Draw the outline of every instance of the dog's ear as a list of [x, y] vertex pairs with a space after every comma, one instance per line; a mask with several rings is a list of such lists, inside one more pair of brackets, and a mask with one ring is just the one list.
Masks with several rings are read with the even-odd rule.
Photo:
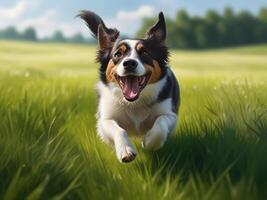
[[110, 46], [111, 48], [113, 41], [114, 43], [117, 38], [117, 37], [116, 35], [115, 40], [113, 34], [109, 32], [107, 28], [101, 24], [99, 24], [98, 28], [98, 32], [97, 37], [100, 49], [100, 50], [104, 50], [110, 48]]
[[156, 24], [155, 24], [147, 31], [146, 35], [146, 39], [154, 39], [161, 43], [164, 43], [166, 38], [166, 26], [164, 17], [163, 12], [160, 12], [158, 16], [158, 20]]
[[111, 47], [112, 43], [115, 42], [119, 35], [119, 31], [116, 29], [107, 28], [105, 24], [102, 19], [98, 15], [91, 11], [81, 11], [78, 17], [81, 17], [86, 23], [89, 29], [91, 30], [93, 37], [97, 38], [99, 44], [100, 50], [103, 50], [107, 48]]

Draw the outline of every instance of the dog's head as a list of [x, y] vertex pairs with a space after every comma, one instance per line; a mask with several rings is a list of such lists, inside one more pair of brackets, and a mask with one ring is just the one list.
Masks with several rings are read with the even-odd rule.
[[166, 27], [163, 13], [160, 11], [157, 23], [148, 30], [144, 39], [119, 39], [119, 31], [116, 29], [107, 28], [102, 19], [94, 13], [90, 11], [82, 11], [79, 16], [86, 22], [94, 37], [98, 39], [99, 49], [97, 59], [101, 65], [100, 70], [100, 79], [106, 84], [114, 83], [121, 88], [124, 98], [128, 101], [133, 101], [137, 100], [141, 92], [148, 84], [152, 84], [160, 80], [164, 75], [166, 71], [168, 59], [168, 50], [165, 45], [166, 33]]

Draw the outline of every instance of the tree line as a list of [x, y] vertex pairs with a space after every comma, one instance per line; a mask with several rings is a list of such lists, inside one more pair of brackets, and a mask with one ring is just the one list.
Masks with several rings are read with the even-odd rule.
[[1, 30], [0, 31], [0, 39], [21, 40], [31, 41], [36, 42], [36, 41], [45, 42], [53, 42], [72, 43], [77, 43], [81, 44], [86, 43], [92, 43], [93, 41], [84, 37], [82, 34], [78, 33], [74, 35], [71, 37], [66, 37], [60, 30], [56, 31], [49, 37], [41, 38], [43, 39], [38, 38], [36, 31], [33, 27], [29, 27], [27, 28], [23, 31], [19, 32], [15, 27], [11, 26]]
[[[174, 19], [166, 18], [168, 36], [167, 39], [167, 43], [171, 48], [192, 49], [211, 48], [224, 47], [238, 45], [242, 45], [262, 43], [267, 43], [267, 8], [261, 8], [256, 16], [247, 11], [234, 12], [230, 7], [226, 7], [222, 15], [213, 10], [208, 10], [204, 16], [191, 16], [184, 10], [178, 10]], [[141, 27], [135, 36], [140, 37], [144, 37], [145, 32], [151, 25], [155, 23], [155, 19], [149, 18], [144, 19]]]
[[[263, 43], [267, 43], [267, 8], [261, 8], [258, 13], [254, 15], [247, 11], [234, 12], [230, 7], [226, 7], [221, 15], [213, 10], [208, 10], [204, 16], [190, 16], [185, 9], [177, 11], [175, 18], [166, 18], [168, 36], [167, 39], [168, 46], [172, 48], [190, 49], [213, 48], [241, 45]], [[6, 29], [0, 30], [0, 39], [25, 40], [31, 41], [52, 42], [77, 43], [82, 44], [95, 43], [94, 39], [87, 39], [82, 34], [78, 33], [71, 37], [67, 37], [60, 31], [55, 31], [50, 37], [42, 38], [43, 39], [38, 38], [36, 31], [33, 27], [29, 27], [20, 32], [14, 27], [7, 27]], [[143, 38], [147, 29], [155, 23], [155, 18], [145, 18], [135, 37]]]

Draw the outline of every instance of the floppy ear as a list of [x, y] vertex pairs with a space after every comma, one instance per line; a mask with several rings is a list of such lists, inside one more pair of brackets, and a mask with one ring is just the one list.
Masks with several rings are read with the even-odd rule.
[[115, 42], [119, 35], [119, 31], [116, 29], [107, 28], [105, 24], [102, 19], [98, 15], [91, 11], [81, 11], [78, 17], [82, 18], [86, 23], [89, 29], [91, 30], [93, 37], [97, 38], [99, 44], [100, 50], [103, 50], [110, 47], [111, 46], [113, 42]]
[[154, 39], [161, 43], [164, 43], [166, 38], [166, 26], [164, 17], [163, 12], [160, 12], [158, 16], [158, 20], [156, 24], [155, 24], [147, 31], [146, 35], [146, 39]]

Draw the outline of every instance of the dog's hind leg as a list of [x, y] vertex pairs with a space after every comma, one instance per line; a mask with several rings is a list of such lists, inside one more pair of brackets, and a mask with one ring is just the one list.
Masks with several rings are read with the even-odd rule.
[[98, 122], [98, 132], [100, 136], [106, 143], [111, 144], [114, 146], [118, 160], [121, 162], [128, 162], [133, 161], [137, 153], [132, 143], [129, 139], [126, 131], [120, 127], [116, 121], [114, 120], [101, 120], [101, 118]]
[[148, 150], [156, 150], [162, 147], [164, 144], [169, 134], [172, 132], [176, 125], [177, 121], [177, 116], [175, 115], [160, 115], [155, 121], [152, 128], [149, 130], [145, 136], [144, 140], [142, 143], [143, 148], [147, 149]]

